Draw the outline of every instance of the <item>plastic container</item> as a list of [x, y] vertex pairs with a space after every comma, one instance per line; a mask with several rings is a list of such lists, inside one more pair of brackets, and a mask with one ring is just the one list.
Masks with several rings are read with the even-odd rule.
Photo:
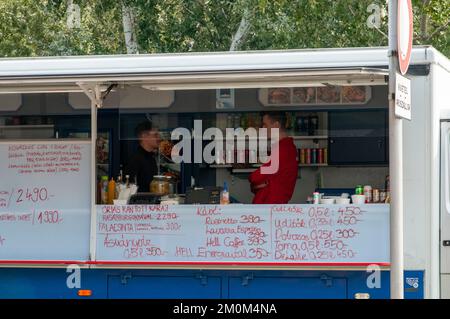
[[300, 149], [300, 161], [299, 159], [300, 164], [304, 164], [306, 163], [305, 154], [305, 149]]
[[316, 148], [312, 148], [311, 151], [311, 164], [316, 164], [317, 162], [317, 150]]
[[365, 198], [366, 203], [371, 203], [372, 201], [372, 187], [369, 185], [365, 185], [363, 189], [364, 194], [366, 199]]
[[320, 200], [320, 204], [333, 204], [335, 203], [335, 199], [333, 198], [321, 198]]
[[305, 158], [305, 164], [311, 164], [311, 149], [307, 148], [309, 149], [306, 149]]
[[317, 150], [318, 154], [318, 158], [317, 163], [322, 164], [324, 163], [323, 153], [323, 149], [322, 148], [318, 148]]
[[372, 202], [374, 203], [376, 203], [380, 202], [380, 193], [379, 189], [376, 189], [376, 188], [372, 190]]
[[353, 195], [351, 196], [352, 200], [352, 203], [355, 204], [365, 204], [365, 198], [367, 198], [363, 195], [356, 194], [358, 195]]
[[342, 198], [337, 198], [336, 200], [336, 204], [343, 205], [350, 204], [350, 198], [346, 198], [340, 197]]

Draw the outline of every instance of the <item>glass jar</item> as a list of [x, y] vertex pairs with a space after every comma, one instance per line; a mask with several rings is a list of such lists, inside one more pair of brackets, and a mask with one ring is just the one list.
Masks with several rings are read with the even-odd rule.
[[156, 194], [161, 195], [165, 195], [169, 194], [169, 183], [168, 179], [165, 176], [157, 175], [155, 176], [154, 176], [152, 181], [150, 184], [150, 192]]
[[169, 184], [169, 194], [176, 194], [177, 192], [177, 186], [176, 179], [174, 177], [170, 176], [165, 176]]

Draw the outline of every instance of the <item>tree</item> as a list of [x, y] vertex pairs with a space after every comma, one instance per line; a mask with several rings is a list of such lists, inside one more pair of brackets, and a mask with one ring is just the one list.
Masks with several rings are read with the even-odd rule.
[[103, 0], [90, 1], [86, 0], [73, 0], [80, 8], [80, 27], [67, 26], [67, 8], [70, 3], [63, 0], [0, 0], [0, 36], [2, 40], [0, 44], [0, 56], [39, 56], [62, 55], [99, 54], [112, 54], [123, 53], [125, 48], [123, 39], [121, 26], [117, 23], [121, 17], [121, 10], [115, 5], [111, 5], [111, 1]]
[[414, 37], [417, 44], [431, 44], [448, 56], [450, 56], [450, 4], [448, 0], [414, 0], [413, 2], [416, 14], [414, 15], [415, 31]]
[[128, 54], [134, 54], [138, 53], [138, 45], [136, 40], [135, 25], [135, 20], [133, 7], [126, 3], [122, 1], [122, 12], [123, 30], [125, 38], [125, 43]]
[[[374, 5], [380, 8], [379, 13], [387, 12], [387, 0], [123, 0], [119, 1], [105, 0], [0, 0], [0, 56], [31, 56], [134, 53], [138, 51], [142, 53], [168, 52], [250, 50], [338, 47], [387, 46], [387, 16], [380, 14], [379, 28], [370, 28], [367, 23]], [[413, 0], [415, 29], [414, 44], [431, 44], [450, 57], [450, 6], [448, 0]], [[80, 24], [69, 26], [67, 9], [70, 4], [80, 6]]]

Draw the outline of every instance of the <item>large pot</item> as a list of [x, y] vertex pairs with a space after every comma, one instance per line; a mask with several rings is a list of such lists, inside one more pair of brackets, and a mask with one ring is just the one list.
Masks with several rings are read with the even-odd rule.
[[170, 193], [170, 184], [168, 178], [165, 176], [159, 175], [155, 175], [153, 178], [152, 182], [150, 184], [150, 191], [151, 193], [161, 195], [161, 196], [166, 195]]

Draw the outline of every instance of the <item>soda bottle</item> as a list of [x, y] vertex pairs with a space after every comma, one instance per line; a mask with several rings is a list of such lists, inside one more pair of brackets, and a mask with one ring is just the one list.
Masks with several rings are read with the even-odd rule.
[[102, 176], [101, 181], [101, 204], [104, 205], [108, 204], [108, 176]]
[[362, 185], [357, 185], [355, 189], [355, 194], [358, 195], [363, 195], [363, 189]]
[[107, 199], [107, 201], [108, 205], [112, 205], [114, 203], [116, 188], [116, 184], [113, 177], [112, 177], [108, 184]]

